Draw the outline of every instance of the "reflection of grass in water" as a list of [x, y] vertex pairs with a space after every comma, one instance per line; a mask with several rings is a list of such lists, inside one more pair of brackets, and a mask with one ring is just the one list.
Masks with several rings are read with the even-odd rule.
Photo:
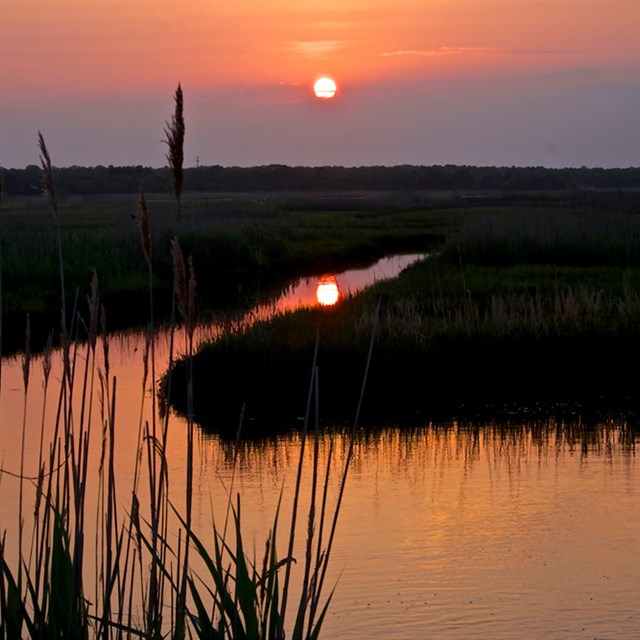
[[[318, 465], [318, 430], [309, 440], [314, 459], [304, 550], [300, 555], [302, 576], [294, 577], [294, 540], [299, 531], [298, 503], [305, 450], [303, 441], [286, 553], [280, 558], [275, 545], [278, 515], [267, 539], [263, 563], [250, 560], [243, 543], [240, 498], [235, 502], [231, 485], [224, 519], [213, 527], [213, 547], [208, 549], [191, 528], [194, 428], [192, 414], [188, 408], [184, 514], [178, 514], [170, 499], [167, 467], [169, 414], [158, 410], [155, 386], [157, 366], [154, 348], [154, 269], [149, 208], [142, 194], [138, 218], [143, 254], [147, 269], [150, 323], [149, 338], [145, 351], [134, 476], [129, 511], [124, 515], [117, 505], [121, 499], [115, 475], [117, 385], [109, 366], [109, 338], [104, 332], [104, 309], [100, 307], [96, 276], [92, 282], [86, 326], [89, 338], [82, 344], [72, 344], [67, 338], [67, 318], [62, 313], [63, 359], [57, 412], [48, 454], [41, 445], [37, 477], [29, 479], [19, 470], [20, 506], [17, 527], [18, 558], [11, 558], [5, 530], [0, 537], [0, 636], [9, 639], [24, 637], [105, 638], [130, 637], [283, 638], [285, 630], [293, 629], [293, 638], [317, 638], [332, 594], [326, 595], [325, 579], [350, 460], [349, 453], [341, 470], [335, 507], [327, 503], [331, 463], [324, 472]], [[187, 356], [186, 403], [189, 408], [193, 397], [190, 358], [195, 320], [195, 285], [193, 263], [184, 260], [177, 241], [172, 244], [174, 283], [173, 302], [185, 325]], [[305, 416], [305, 431], [318, 423], [311, 410], [319, 388], [314, 358]], [[27, 541], [24, 526], [27, 480], [35, 484], [32, 535]], [[30, 366], [29, 330], [24, 358], [23, 456]], [[94, 473], [98, 473], [96, 514], [89, 514], [87, 499]], [[46, 406], [51, 366], [50, 347], [43, 358]], [[286, 616], [292, 581], [300, 587], [300, 599]], [[97, 436], [101, 439], [99, 459], [94, 461], [90, 441]], [[149, 420], [145, 420], [147, 385], [153, 388]], [[172, 311], [169, 369], [172, 363], [175, 326]], [[92, 569], [97, 577], [92, 590], [84, 581]], [[83, 320], [74, 307], [71, 332]], [[96, 533], [92, 540], [86, 522], [95, 517]], [[59, 251], [61, 289], [66, 268]], [[194, 574], [194, 553], [202, 572]], [[53, 185], [50, 164], [44, 176]], [[357, 428], [357, 410], [352, 435]]]

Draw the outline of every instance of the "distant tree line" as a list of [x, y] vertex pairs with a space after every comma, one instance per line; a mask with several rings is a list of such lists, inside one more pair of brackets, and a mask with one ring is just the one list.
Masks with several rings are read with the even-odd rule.
[[[541, 167], [483, 167], [451, 165], [417, 166], [413, 165], [348, 167], [334, 166], [311, 167], [275, 165], [240, 167], [204, 166], [184, 169], [184, 192], [342, 191], [398, 191], [402, 190], [491, 191], [544, 191], [598, 189], [640, 189], [640, 168], [574, 168], [552, 169]], [[171, 183], [169, 168], [154, 168], [139, 166], [110, 166], [88, 167], [73, 166], [55, 169], [56, 189], [62, 195], [126, 194], [138, 192], [142, 188], [149, 193], [164, 193]], [[41, 194], [41, 171], [39, 166], [30, 165], [23, 169], [3, 169], [4, 196]]]

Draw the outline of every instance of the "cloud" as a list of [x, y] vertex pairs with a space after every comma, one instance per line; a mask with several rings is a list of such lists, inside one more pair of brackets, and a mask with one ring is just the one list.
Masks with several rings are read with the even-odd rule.
[[412, 49], [391, 51], [382, 53], [382, 57], [406, 57], [410, 56], [425, 57], [434, 57], [464, 55], [483, 55], [501, 53], [501, 50], [491, 47], [439, 47], [441, 48], [426, 50], [418, 50]]
[[578, 51], [556, 50], [534, 50], [515, 50], [508, 52], [514, 55], [578, 55], [582, 53]]
[[579, 53], [574, 51], [558, 50], [506, 50], [493, 47], [472, 47], [446, 46], [433, 49], [420, 50], [412, 49], [404, 49], [381, 53], [382, 57], [439, 57], [452, 56], [475, 55], [491, 55], [500, 54], [521, 56], [572, 55]]
[[343, 48], [344, 44], [342, 41], [332, 40], [318, 40], [316, 41], [297, 41], [292, 43], [292, 48], [299, 53], [314, 56], [323, 55]]

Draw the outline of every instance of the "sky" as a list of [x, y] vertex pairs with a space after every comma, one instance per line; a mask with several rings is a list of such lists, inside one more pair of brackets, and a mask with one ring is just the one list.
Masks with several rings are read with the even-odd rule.
[[[174, 111], [174, 92], [179, 82], [184, 92], [186, 130], [185, 165], [253, 166], [266, 164], [363, 166], [367, 165], [432, 164], [569, 167], [640, 167], [640, 0], [216, 0], [0, 0], [0, 167], [17, 168], [38, 163], [37, 134], [41, 130], [55, 166], [140, 165], [157, 167], [167, 165], [164, 127]], [[316, 99], [311, 87], [322, 74], [334, 78], [339, 90], [331, 101]]]

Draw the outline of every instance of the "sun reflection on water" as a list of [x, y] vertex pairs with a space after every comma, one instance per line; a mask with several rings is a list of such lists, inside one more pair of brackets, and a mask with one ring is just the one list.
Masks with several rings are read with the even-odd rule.
[[336, 277], [333, 275], [323, 275], [318, 280], [316, 295], [318, 303], [322, 306], [332, 306], [336, 304], [340, 297], [340, 293]]

